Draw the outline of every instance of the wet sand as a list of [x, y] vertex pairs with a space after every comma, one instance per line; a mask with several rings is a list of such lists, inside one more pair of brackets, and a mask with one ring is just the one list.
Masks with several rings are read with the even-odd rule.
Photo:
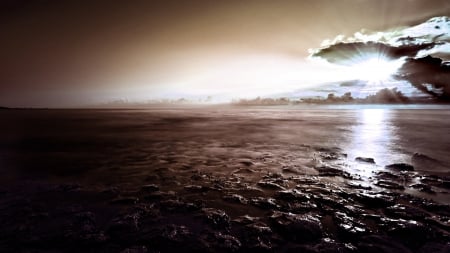
[[0, 189], [0, 248], [2, 252], [293, 252], [448, 252], [450, 248], [450, 146], [448, 110], [401, 110], [390, 108], [359, 110], [335, 110], [320, 108], [212, 108], [158, 108], [141, 110], [1, 110], [0, 166], [2, 175]]

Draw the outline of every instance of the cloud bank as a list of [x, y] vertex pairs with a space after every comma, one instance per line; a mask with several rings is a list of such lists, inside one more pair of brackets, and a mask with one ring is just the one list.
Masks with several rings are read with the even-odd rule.
[[407, 81], [412, 85], [421, 91], [436, 98], [450, 101], [450, 17], [434, 17], [423, 23], [410, 27], [401, 27], [379, 32], [371, 32], [365, 31], [357, 32], [352, 37], [338, 36], [333, 40], [327, 40], [322, 43], [322, 47], [313, 51], [310, 56], [323, 59], [331, 63], [341, 65], [352, 65], [356, 64], [369, 56], [382, 58], [388, 60], [394, 60], [403, 59], [404, 63], [399, 69], [395, 79]]

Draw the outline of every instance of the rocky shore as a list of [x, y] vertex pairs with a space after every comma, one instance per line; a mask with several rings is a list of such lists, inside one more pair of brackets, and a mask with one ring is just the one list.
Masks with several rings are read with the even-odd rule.
[[450, 191], [448, 179], [435, 176], [415, 177], [409, 165], [401, 164], [387, 166], [385, 171], [376, 172], [368, 183], [338, 167], [331, 167], [330, 161], [340, 160], [343, 155], [316, 147], [315, 173], [302, 174], [294, 168], [285, 167], [278, 173], [268, 173], [260, 169], [250, 160], [238, 160], [237, 168], [229, 173], [218, 173], [192, 168], [178, 170], [168, 167], [156, 168], [152, 176], [148, 176], [144, 185], [127, 188], [116, 187], [96, 189], [76, 184], [43, 184], [30, 182], [1, 190], [0, 213], [0, 246], [3, 252], [201, 252], [450, 252], [450, 206], [406, 194], [405, 189], [410, 188], [425, 192]]
[[[347, 131], [348, 119], [333, 121], [333, 125], [308, 115], [289, 120], [285, 117], [271, 118], [272, 112], [258, 114], [261, 118], [219, 113], [217, 117], [208, 110], [208, 116], [200, 115], [188, 116], [168, 112], [123, 114], [114, 112], [78, 113], [74, 116], [41, 116], [40, 128], [23, 120], [17, 124], [30, 127], [24, 130], [20, 140], [3, 138], [1, 146], [3, 167], [0, 191], [0, 252], [107, 252], [130, 253], [159, 252], [434, 252], [450, 252], [450, 179], [445, 168], [433, 173], [420, 169], [445, 165], [442, 160], [419, 153], [411, 154], [410, 162], [394, 161], [390, 164], [380, 166], [372, 156], [351, 158], [343, 148], [324, 143], [331, 138], [327, 134], [339, 137], [339, 131]], [[17, 127], [10, 126], [1, 131], [8, 136], [14, 136], [7, 129], [16, 131]], [[16, 168], [13, 173], [5, 170], [6, 165]], [[335, 143], [344, 143], [343, 138]], [[246, 133], [242, 137], [235, 133]]]

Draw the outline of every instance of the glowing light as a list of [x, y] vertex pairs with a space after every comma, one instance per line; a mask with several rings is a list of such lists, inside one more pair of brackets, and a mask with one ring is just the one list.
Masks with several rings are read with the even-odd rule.
[[390, 60], [380, 57], [372, 57], [358, 62], [351, 66], [357, 79], [369, 81], [374, 82], [378, 82], [390, 79], [392, 75], [396, 73], [399, 68], [403, 64], [403, 60], [390, 61]]

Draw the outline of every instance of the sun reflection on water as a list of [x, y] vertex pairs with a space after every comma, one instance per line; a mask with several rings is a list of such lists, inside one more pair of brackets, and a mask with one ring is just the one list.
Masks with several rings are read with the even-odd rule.
[[358, 175], [370, 177], [373, 171], [378, 166], [383, 166], [388, 165], [395, 155], [394, 148], [396, 140], [396, 136], [391, 121], [391, 111], [384, 109], [362, 109], [357, 112], [356, 119], [356, 123], [353, 129], [351, 139], [347, 150], [350, 161], [354, 161], [355, 157], [361, 157], [374, 158], [377, 165], [361, 163], [355, 163], [352, 169], [357, 170]]

